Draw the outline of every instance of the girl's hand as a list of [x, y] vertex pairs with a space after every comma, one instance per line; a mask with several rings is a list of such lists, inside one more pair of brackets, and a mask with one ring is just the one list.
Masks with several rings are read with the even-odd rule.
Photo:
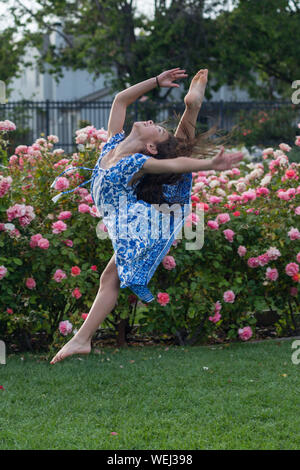
[[236, 152], [224, 154], [225, 149], [223, 146], [216, 156], [212, 158], [212, 169], [214, 170], [221, 171], [225, 170], [230, 169], [235, 166], [244, 158], [244, 154], [241, 152]]
[[157, 76], [159, 83], [160, 87], [179, 87], [179, 85], [175, 83], [172, 82], [176, 80], [187, 77], [189, 75], [185, 74], [185, 70], [183, 70], [179, 68], [176, 68], [163, 72]]

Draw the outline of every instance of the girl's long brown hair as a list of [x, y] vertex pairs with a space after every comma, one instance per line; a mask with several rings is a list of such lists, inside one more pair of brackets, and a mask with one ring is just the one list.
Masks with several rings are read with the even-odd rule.
[[[185, 136], [184, 138], [175, 137], [169, 130], [169, 137], [167, 141], [156, 145], [158, 153], [150, 156], [159, 159], [165, 159], [176, 158], [180, 156], [184, 156], [198, 159], [211, 158], [215, 155], [219, 146], [226, 143], [232, 134], [230, 133], [226, 136], [216, 137], [212, 143], [209, 139], [212, 135], [216, 135], [218, 130], [217, 125], [212, 126], [208, 131], [201, 133], [197, 133], [192, 140], [185, 125], [181, 126]], [[164, 191], [163, 184], [174, 185], [182, 180], [184, 174], [167, 173], [159, 174], [154, 174], [146, 173], [139, 181], [135, 188], [135, 192], [138, 200], [140, 199], [152, 204], [169, 204], [163, 194]], [[181, 203], [181, 201], [172, 200], [172, 203]], [[179, 122], [179, 118], [176, 114], [176, 118]]]

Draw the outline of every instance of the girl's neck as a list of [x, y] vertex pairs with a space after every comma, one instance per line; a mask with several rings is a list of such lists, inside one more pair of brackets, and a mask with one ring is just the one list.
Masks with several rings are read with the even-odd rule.
[[129, 155], [140, 152], [143, 146], [142, 142], [136, 137], [129, 134], [117, 147], [115, 150], [114, 155], [116, 157], [123, 155]]

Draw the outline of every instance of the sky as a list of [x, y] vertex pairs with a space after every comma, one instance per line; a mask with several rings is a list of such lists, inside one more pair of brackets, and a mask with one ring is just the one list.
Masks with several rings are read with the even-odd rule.
[[[138, 10], [148, 15], [149, 15], [153, 14], [154, 6], [154, 0], [136, 0], [133, 2], [137, 5]], [[13, 3], [12, 0], [6, 0], [5, 3], [7, 4], [0, 3], [0, 27], [4, 25], [4, 22], [7, 26], [7, 19], [3, 17], [9, 6]], [[22, 3], [28, 7], [35, 5], [37, 3], [33, 0], [22, 0]]]
[[[138, 10], [139, 11], [149, 16], [152, 16], [154, 12], [154, 4], [155, 0], [134, 0], [134, 5], [136, 5]], [[7, 16], [3, 17], [8, 9], [8, 7], [13, 4], [13, 0], [5, 0], [5, 5], [2, 0], [0, 4], [0, 28], [9, 24], [13, 25], [13, 22], [8, 20]], [[30, 8], [32, 8], [36, 3], [34, 0], [22, 0], [23, 4]], [[172, 0], [166, 0], [167, 6]], [[232, 0], [228, 0], [230, 4]], [[231, 10], [231, 5], [230, 8]]]

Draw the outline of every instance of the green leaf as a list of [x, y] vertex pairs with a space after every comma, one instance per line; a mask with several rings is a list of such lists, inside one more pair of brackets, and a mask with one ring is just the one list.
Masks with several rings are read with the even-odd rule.
[[19, 266], [23, 264], [22, 260], [18, 258], [13, 258], [13, 262], [17, 265], [19, 265]]

